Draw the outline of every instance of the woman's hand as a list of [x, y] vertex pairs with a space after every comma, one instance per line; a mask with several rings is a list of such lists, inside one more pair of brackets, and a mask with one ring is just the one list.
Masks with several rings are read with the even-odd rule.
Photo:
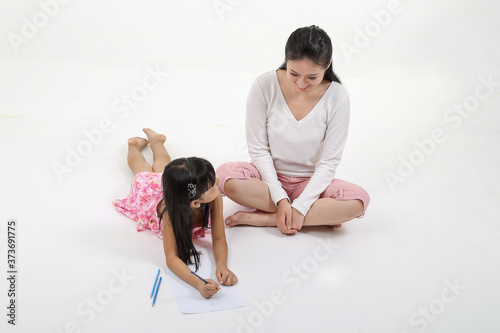
[[291, 228], [297, 230], [301, 230], [304, 220], [305, 217], [304, 216], [301, 212], [294, 208], [292, 208], [292, 221]]
[[220, 287], [214, 280], [210, 279], [205, 279], [210, 283], [206, 284], [204, 283], [198, 287], [198, 290], [203, 297], [208, 299], [212, 297], [214, 295], [221, 289]]
[[278, 229], [284, 234], [292, 235], [298, 232], [297, 230], [292, 228], [292, 209], [289, 202], [286, 198], [279, 201], [277, 205], [277, 212], [276, 221]]
[[234, 285], [238, 280], [235, 274], [226, 267], [222, 267], [217, 267], [216, 272], [216, 276], [220, 284], [228, 286]]

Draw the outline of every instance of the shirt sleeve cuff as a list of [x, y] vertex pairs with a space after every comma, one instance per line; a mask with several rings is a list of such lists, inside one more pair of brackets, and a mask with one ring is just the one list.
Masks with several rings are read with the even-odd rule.
[[281, 191], [277, 191], [277, 193], [271, 194], [271, 198], [272, 200], [275, 204], [277, 207], [278, 202], [283, 199], [288, 199], [286, 200], [290, 201], [287, 194], [286, 193], [282, 188]]
[[292, 204], [291, 207], [296, 209], [305, 216], [308, 212], [310, 208], [303, 205], [299, 202], [298, 203], [296, 199]]

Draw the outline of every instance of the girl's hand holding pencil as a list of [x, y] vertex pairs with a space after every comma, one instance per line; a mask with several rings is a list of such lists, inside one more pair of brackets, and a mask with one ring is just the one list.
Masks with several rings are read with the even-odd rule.
[[206, 298], [210, 298], [214, 295], [221, 289], [219, 285], [214, 281], [211, 279], [204, 279], [195, 273], [191, 271], [191, 273], [203, 282], [203, 284], [200, 284], [197, 288], [201, 295]]
[[210, 283], [205, 283], [198, 288], [198, 290], [202, 296], [206, 298], [210, 298], [214, 295], [221, 289], [219, 285], [214, 281], [210, 279], [205, 280]]

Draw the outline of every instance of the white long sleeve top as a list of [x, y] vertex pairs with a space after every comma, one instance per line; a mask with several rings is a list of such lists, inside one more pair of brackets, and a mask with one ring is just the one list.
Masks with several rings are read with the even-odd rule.
[[287, 176], [296, 177], [307, 177], [311, 178], [301, 195], [293, 201], [292, 206], [305, 216], [312, 205], [333, 180], [347, 139], [350, 113], [350, 104], [348, 92], [342, 85], [336, 82], [332, 82], [322, 97], [306, 117], [297, 121], [289, 109], [279, 84], [276, 71], [274, 70], [257, 77], [252, 86], [247, 100], [246, 117], [246, 135], [249, 154], [253, 163], [259, 171], [262, 179], [268, 186], [272, 200], [276, 204], [284, 198], [290, 199], [278, 180], [277, 173]]

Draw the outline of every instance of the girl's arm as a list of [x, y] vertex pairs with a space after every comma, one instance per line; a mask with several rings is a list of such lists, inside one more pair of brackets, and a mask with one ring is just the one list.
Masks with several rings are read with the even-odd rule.
[[237, 276], [227, 268], [228, 249], [225, 235], [225, 231], [223, 217], [223, 211], [222, 196], [220, 193], [217, 197], [211, 204], [211, 225], [212, 233], [213, 253], [217, 268], [216, 269], [216, 276], [219, 282], [224, 285], [234, 285], [237, 281]]
[[205, 279], [211, 283], [206, 284], [191, 273], [190, 269], [178, 256], [175, 237], [172, 226], [168, 217], [168, 214], [164, 214], [163, 223], [164, 223], [163, 234], [163, 241], [166, 263], [169, 269], [181, 279], [198, 290], [203, 297], [208, 298], [212, 297], [221, 287], [214, 281], [210, 279]]

